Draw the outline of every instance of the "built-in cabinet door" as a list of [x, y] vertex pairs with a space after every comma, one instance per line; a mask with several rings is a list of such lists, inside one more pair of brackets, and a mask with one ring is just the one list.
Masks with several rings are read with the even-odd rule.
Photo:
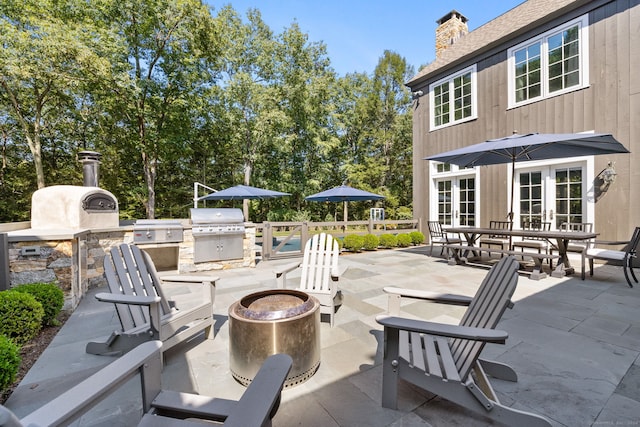
[[449, 179], [440, 179], [436, 181], [437, 195], [437, 218], [442, 224], [452, 226], [474, 226], [477, 224], [476, 215], [476, 202], [477, 198], [475, 177], [456, 177]]
[[520, 228], [527, 221], [551, 222], [551, 229], [559, 229], [562, 222], [586, 222], [582, 219], [586, 218], [585, 207], [585, 197], [586, 189], [584, 181], [584, 171], [582, 166], [571, 166], [555, 165], [548, 167], [541, 167], [530, 169], [520, 169], [516, 171], [516, 188], [514, 204], [515, 217], [518, 221], [513, 225]]

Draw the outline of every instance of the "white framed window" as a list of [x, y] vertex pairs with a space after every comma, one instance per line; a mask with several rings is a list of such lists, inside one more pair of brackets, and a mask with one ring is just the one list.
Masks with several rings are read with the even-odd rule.
[[[514, 213], [515, 217], [514, 227], [521, 227], [523, 221], [536, 219], [551, 223], [551, 230], [559, 229], [563, 222], [594, 222], [595, 214], [595, 189], [592, 184], [596, 176], [594, 170], [594, 156], [587, 156], [540, 161], [516, 162], [515, 169]], [[508, 181], [512, 182], [510, 167], [508, 173]]]
[[508, 52], [509, 79], [508, 86], [509, 93], [508, 98], [509, 109], [515, 107], [587, 87], [589, 83], [588, 50], [588, 15], [584, 15], [511, 48]]
[[478, 181], [479, 183], [479, 168], [461, 168], [455, 165], [430, 161], [431, 170], [430, 199], [430, 220], [436, 220], [445, 225], [462, 226], [477, 226], [479, 222], [480, 203]]
[[471, 120], [477, 118], [477, 103], [476, 64], [463, 70], [431, 84], [429, 87], [430, 107], [430, 128], [432, 130]]

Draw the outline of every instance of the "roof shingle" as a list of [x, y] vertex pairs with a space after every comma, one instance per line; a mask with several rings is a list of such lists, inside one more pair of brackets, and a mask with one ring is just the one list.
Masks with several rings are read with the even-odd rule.
[[582, 0], [528, 0], [465, 35], [458, 40], [431, 63], [425, 67], [406, 84], [412, 87], [429, 75], [446, 66], [473, 54], [482, 48], [493, 45], [517, 33], [528, 26], [568, 6], [576, 6], [586, 2]]

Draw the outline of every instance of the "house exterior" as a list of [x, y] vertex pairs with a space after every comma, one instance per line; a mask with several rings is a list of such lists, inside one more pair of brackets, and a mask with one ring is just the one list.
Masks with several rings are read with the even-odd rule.
[[[554, 230], [563, 222], [590, 222], [603, 240], [626, 240], [640, 221], [640, 0], [529, 0], [471, 32], [466, 31], [466, 18], [455, 10], [440, 20], [436, 34], [437, 58], [406, 84], [414, 92], [413, 145], [413, 193], [414, 215], [423, 221], [437, 220], [450, 225], [488, 226], [490, 220], [506, 220], [510, 207], [511, 165], [484, 166], [468, 169], [425, 160], [428, 156], [515, 133], [610, 133], [632, 153], [557, 159], [549, 161], [515, 163], [514, 229], [528, 218], [550, 221]], [[603, 172], [611, 164], [616, 174], [614, 183], [603, 186]]]

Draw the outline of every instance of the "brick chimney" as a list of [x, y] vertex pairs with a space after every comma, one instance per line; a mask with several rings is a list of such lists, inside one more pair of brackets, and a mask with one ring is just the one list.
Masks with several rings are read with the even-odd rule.
[[436, 46], [436, 59], [441, 55], [443, 51], [453, 44], [461, 37], [469, 33], [467, 23], [468, 19], [458, 12], [453, 10], [435, 22], [439, 25], [436, 29], [436, 37], [435, 42]]

